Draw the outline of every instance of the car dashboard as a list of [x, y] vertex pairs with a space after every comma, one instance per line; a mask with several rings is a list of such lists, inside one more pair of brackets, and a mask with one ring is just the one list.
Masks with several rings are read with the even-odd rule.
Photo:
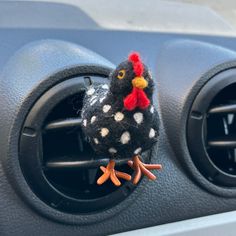
[[[235, 219], [236, 202], [235, 135], [234, 117], [236, 96], [234, 90], [236, 83], [236, 39], [232, 36], [226, 36], [121, 30], [115, 29], [73, 29], [42, 27], [4, 27], [0, 26], [0, 143], [0, 235], [108, 235], [121, 233], [128, 234], [183, 235], [192, 233], [207, 235], [207, 233], [222, 232], [226, 235], [234, 235], [235, 223], [224, 219]], [[151, 182], [144, 178], [135, 188], [132, 184], [116, 188], [108, 186], [103, 192], [81, 175], [95, 168], [86, 165], [76, 171], [55, 167], [61, 159], [54, 159], [63, 156], [65, 161], [70, 155], [73, 148], [67, 140], [74, 139], [65, 130], [47, 134], [44, 127], [51, 122], [72, 115], [65, 100], [73, 95], [80, 105], [82, 99], [81, 80], [88, 78], [99, 84], [109, 83], [108, 76], [112, 69], [133, 50], [140, 52], [145, 62], [149, 66], [156, 84], [154, 104], [160, 115], [160, 130], [158, 143], [147, 155], [151, 162], [161, 163], [164, 169], [157, 173], [157, 181]], [[43, 155], [35, 152], [42, 141]], [[39, 133], [43, 133], [43, 141], [35, 138]], [[83, 156], [80, 152], [72, 154], [78, 159]], [[48, 170], [49, 163], [54, 161], [54, 168]], [[85, 150], [86, 158], [91, 158], [90, 152]], [[89, 193], [85, 191], [86, 183], [90, 186]], [[60, 108], [66, 112], [62, 114], [56, 111]], [[214, 230], [208, 232], [207, 226]], [[64, 142], [65, 148], [59, 148]], [[56, 143], [57, 138], [63, 142]], [[85, 149], [91, 148], [86, 144]]]

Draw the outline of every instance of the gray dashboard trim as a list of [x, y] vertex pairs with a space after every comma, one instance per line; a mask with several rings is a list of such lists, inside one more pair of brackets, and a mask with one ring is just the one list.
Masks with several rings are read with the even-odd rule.
[[144, 235], [149, 236], [188, 236], [188, 235], [195, 236], [199, 235], [204, 236], [215, 235], [219, 235], [236, 236], [236, 211], [231, 212], [202, 217], [173, 223], [166, 224], [158, 226], [137, 230], [127, 232], [118, 234], [115, 235], [124, 236], [132, 236], [130, 235], [140, 236]]
[[[220, 66], [222, 70], [235, 67], [236, 53], [235, 37], [217, 37], [136, 32], [112, 31], [61, 30], [45, 29], [1, 29], [0, 58], [0, 70], [4, 69], [17, 51], [25, 45], [34, 41], [49, 39], [56, 39], [74, 43], [76, 46], [81, 45], [102, 56], [115, 64], [126, 58], [131, 49], [140, 52], [146, 63], [152, 70], [158, 88], [155, 101], [161, 115], [160, 143], [153, 151], [153, 161], [164, 164], [165, 170], [158, 174], [158, 181], [143, 183], [124, 201], [112, 208], [88, 216], [101, 221], [91, 224], [84, 215], [68, 215], [70, 222], [74, 219], [75, 224], [59, 223], [37, 213], [17, 191], [13, 182], [14, 175], [9, 174], [13, 169], [3, 169], [2, 160], [6, 160], [6, 155], [2, 153], [7, 147], [3, 144], [0, 155], [0, 235], [6, 236], [17, 235], [29, 236], [34, 235], [86, 235], [90, 236], [106, 235], [154, 226], [184, 220], [236, 210], [236, 198], [212, 193], [199, 182], [184, 164], [184, 156], [191, 161], [188, 151], [183, 143], [185, 132], [182, 128], [185, 123], [188, 109], [196, 94], [208, 79], [212, 77], [215, 73], [209, 75], [209, 71]], [[3, 99], [3, 95], [11, 95], [15, 91], [25, 91], [25, 84], [29, 89], [31, 84], [25, 83], [18, 86], [12, 81], [25, 81], [25, 76], [20, 80], [19, 76], [9, 80], [9, 74], [0, 78], [0, 84], [9, 84], [9, 88], [0, 94], [0, 101], [5, 102], [0, 115], [4, 121], [2, 129], [6, 129], [6, 124], [10, 122], [9, 113], [15, 115], [19, 114], [19, 108], [13, 110], [10, 105], [15, 101], [22, 102], [22, 100]], [[74, 54], [62, 53], [63, 57], [68, 54], [68, 60], [62, 60], [57, 56], [52, 56], [53, 60], [43, 61], [46, 66], [43, 71], [38, 68], [40, 74], [47, 69], [52, 72], [45, 74], [44, 79], [54, 71], [50, 65], [60, 63], [56, 66], [75, 64], [78, 57]], [[37, 94], [29, 92], [34, 90], [27, 90], [30, 94], [30, 99], [25, 108], [25, 114], [32, 103], [47, 89], [43, 86], [39, 88], [39, 83], [36, 83], [37, 89]], [[80, 217], [88, 223], [83, 225], [76, 225], [76, 218]], [[11, 75], [22, 68], [18, 66], [9, 68]], [[0, 142], [7, 141], [7, 135], [1, 132]], [[53, 50], [47, 50], [43, 57], [52, 58], [49, 54]], [[56, 81], [49, 79], [47, 86], [51, 87]], [[35, 59], [26, 64], [27, 68], [35, 63]], [[37, 81], [35, 77], [30, 77], [27, 82]], [[39, 202], [39, 198], [35, 197], [31, 200]], [[142, 194], [135, 195], [137, 189]], [[18, 134], [11, 129], [12, 134]], [[55, 217], [61, 212], [55, 212]], [[207, 73], [208, 77], [202, 77]], [[26, 96], [22, 92], [21, 97]], [[5, 171], [9, 173], [8, 178]], [[106, 214], [106, 218], [101, 219]]]
[[199, 34], [224, 35], [235, 35], [234, 25], [225, 14], [220, 14], [204, 4], [200, 4], [193, 2], [190, 4], [184, 2], [155, 0], [144, 1], [130, 0], [121, 6], [120, 0], [100, 0], [98, 6], [95, 0], [78, 1], [78, 0], [19, 0], [15, 1], [1, 1], [0, 6], [0, 13], [1, 19], [0, 26], [6, 28], [36, 28], [59, 29], [97, 29], [120, 30], [155, 32], [177, 32]]

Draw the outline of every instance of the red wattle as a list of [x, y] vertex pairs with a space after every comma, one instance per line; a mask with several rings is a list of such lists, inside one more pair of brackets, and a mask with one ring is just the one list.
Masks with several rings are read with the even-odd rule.
[[132, 91], [132, 92], [124, 98], [123, 103], [124, 103], [124, 107], [128, 110], [130, 111], [135, 109], [137, 107], [138, 99], [137, 91], [134, 87]]
[[134, 88], [133, 88], [132, 92], [124, 98], [123, 102], [124, 104], [125, 109], [129, 110], [129, 111], [133, 110], [137, 107], [139, 107], [141, 109], [145, 109], [150, 105], [150, 101], [147, 97], [145, 93], [142, 89]]
[[150, 101], [147, 97], [144, 91], [143, 90], [139, 90], [138, 97], [138, 107], [142, 109], [145, 109], [150, 105]]

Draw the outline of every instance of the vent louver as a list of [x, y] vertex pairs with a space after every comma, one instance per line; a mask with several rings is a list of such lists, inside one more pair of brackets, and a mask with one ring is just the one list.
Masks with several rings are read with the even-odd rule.
[[205, 85], [196, 98], [193, 104], [188, 122], [188, 131], [187, 135], [190, 152], [191, 155], [195, 164], [199, 170], [208, 180], [217, 185], [227, 187], [236, 187], [236, 109], [236, 73], [229, 73], [229, 75], [218, 75], [217, 79], [213, 79]]
[[[30, 112], [25, 122], [22, 132], [20, 143], [20, 162], [22, 169], [27, 181], [35, 193], [44, 201], [52, 207], [65, 212], [78, 213], [92, 212], [110, 207], [122, 200], [130, 193], [134, 187], [131, 183], [125, 183], [119, 188], [115, 187], [110, 181], [101, 186], [96, 185], [96, 180], [100, 174], [99, 165], [105, 165], [109, 161], [103, 157], [96, 156], [83, 134], [81, 130], [81, 111], [83, 99], [86, 87], [92, 83], [96, 84], [107, 83], [107, 78], [92, 76], [74, 78], [63, 82], [57, 85], [44, 94], [36, 103]], [[121, 170], [132, 174], [130, 169], [124, 161], [117, 164]]]
[[223, 89], [213, 100], [208, 111], [205, 125], [206, 137], [206, 144], [207, 152], [209, 156], [212, 161], [219, 169], [225, 173], [236, 176], [236, 121], [235, 117], [236, 113], [236, 83]]

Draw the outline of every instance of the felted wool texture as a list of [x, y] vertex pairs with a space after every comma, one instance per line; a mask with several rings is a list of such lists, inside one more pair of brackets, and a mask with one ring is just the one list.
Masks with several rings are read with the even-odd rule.
[[[133, 70], [133, 66], [131, 62], [127, 60], [118, 65], [118, 67], [111, 73], [110, 77], [111, 81], [110, 88], [111, 93], [115, 95], [120, 99], [123, 100], [127, 95], [131, 93], [133, 88], [132, 84], [132, 80], [136, 77], [136, 75]], [[148, 84], [148, 87], [143, 90], [146, 94], [149, 99], [152, 100], [152, 96], [154, 87], [154, 83], [151, 77], [151, 75], [146, 65], [143, 65], [144, 67], [143, 77], [147, 80]], [[117, 79], [119, 71], [123, 69], [127, 72], [125, 78], [121, 80]]]
[[[111, 82], [109, 88], [106, 84], [95, 87], [91, 86], [87, 91], [84, 99], [82, 111], [82, 128], [85, 135], [89, 140], [93, 149], [99, 154], [107, 157], [111, 159], [128, 159], [149, 149], [158, 141], [159, 123], [159, 119], [158, 114], [152, 103], [153, 81], [145, 65], [143, 76], [148, 82], [148, 87], [143, 89], [150, 101], [150, 106], [146, 109], [137, 108], [131, 111], [126, 110], [124, 107], [123, 101], [126, 96], [132, 92], [132, 80], [135, 76], [135, 75], [132, 69], [132, 63], [128, 61], [125, 61], [118, 66], [116, 70], [114, 70], [110, 76]], [[121, 80], [117, 78], [119, 71], [123, 69], [126, 69], [126, 76]]]

